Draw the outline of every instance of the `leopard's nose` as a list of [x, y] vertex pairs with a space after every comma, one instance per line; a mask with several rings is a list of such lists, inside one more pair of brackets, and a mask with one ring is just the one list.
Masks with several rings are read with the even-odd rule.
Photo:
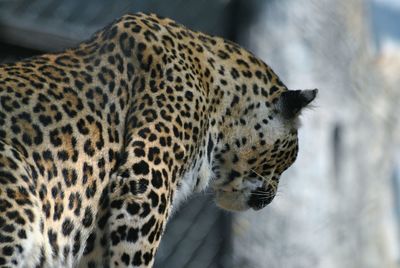
[[266, 188], [262, 187], [258, 187], [258, 188], [252, 191], [249, 199], [247, 203], [251, 208], [255, 210], [259, 210], [263, 208], [270, 203], [274, 198], [276, 193], [273, 187], [271, 186], [267, 186]]

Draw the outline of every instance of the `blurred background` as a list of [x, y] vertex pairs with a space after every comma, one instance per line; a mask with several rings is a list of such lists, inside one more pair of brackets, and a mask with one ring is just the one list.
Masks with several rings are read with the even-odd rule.
[[298, 160], [282, 177], [278, 195], [269, 207], [257, 212], [229, 213], [217, 209], [209, 195], [198, 195], [189, 200], [169, 223], [158, 252], [155, 268], [212, 268], [349, 267], [400, 267], [400, 149], [399, 145], [400, 89], [400, 0], [172, 0], [166, 1], [144, 0], [0, 0], [0, 62], [8, 62], [49, 51], [56, 51], [73, 46], [124, 13], [141, 11], [157, 13], [174, 19], [190, 28], [225, 37], [249, 49], [270, 65], [290, 89], [319, 87], [320, 93], [313, 109], [304, 112], [302, 118], [303, 126], [300, 130], [300, 150]]

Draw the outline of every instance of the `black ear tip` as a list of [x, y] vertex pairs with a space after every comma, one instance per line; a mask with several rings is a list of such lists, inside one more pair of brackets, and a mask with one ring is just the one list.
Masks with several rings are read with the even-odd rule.
[[293, 118], [300, 113], [301, 110], [314, 100], [318, 93], [318, 89], [314, 89], [310, 90], [289, 90], [282, 93], [279, 104], [279, 108], [285, 118]]
[[317, 95], [318, 91], [318, 89], [313, 89], [311, 90], [303, 90], [301, 91], [303, 96], [306, 101], [306, 103], [309, 103], [314, 100]]

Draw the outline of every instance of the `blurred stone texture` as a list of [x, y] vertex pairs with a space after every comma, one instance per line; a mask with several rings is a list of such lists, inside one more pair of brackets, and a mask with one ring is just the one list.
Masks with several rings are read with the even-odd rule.
[[[314, 108], [304, 112], [302, 116], [303, 127], [299, 130], [300, 150], [297, 162], [284, 175], [281, 179], [278, 195], [270, 206], [260, 212], [248, 212], [236, 215], [234, 222], [234, 259], [236, 268], [277, 267], [321, 267], [325, 268], [348, 267], [399, 267], [398, 220], [394, 214], [395, 196], [392, 185], [392, 174], [399, 145], [399, 114], [400, 92], [398, 87], [400, 60], [390, 55], [385, 57], [376, 52], [371, 34], [369, 6], [367, 1], [357, 0], [278, 0], [265, 2], [252, 27], [240, 38], [251, 50], [265, 60], [291, 89], [319, 87], [319, 95]], [[391, 61], [391, 67], [384, 61]]]

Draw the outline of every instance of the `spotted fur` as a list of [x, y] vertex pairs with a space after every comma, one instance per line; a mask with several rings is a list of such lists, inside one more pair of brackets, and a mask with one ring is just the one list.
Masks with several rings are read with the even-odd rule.
[[269, 67], [250, 53], [231, 42], [187, 29], [173, 21], [152, 15], [137, 14], [124, 16], [96, 34], [92, 39], [64, 52], [39, 56], [15, 63], [0, 66], [0, 267], [151, 267], [164, 228], [172, 209], [193, 192], [203, 190], [209, 185], [214, 189], [217, 205], [229, 210], [259, 209], [270, 203], [276, 192], [280, 174], [294, 162], [298, 151], [297, 134], [297, 117], [302, 108], [312, 101], [316, 94], [315, 90], [289, 91]]

